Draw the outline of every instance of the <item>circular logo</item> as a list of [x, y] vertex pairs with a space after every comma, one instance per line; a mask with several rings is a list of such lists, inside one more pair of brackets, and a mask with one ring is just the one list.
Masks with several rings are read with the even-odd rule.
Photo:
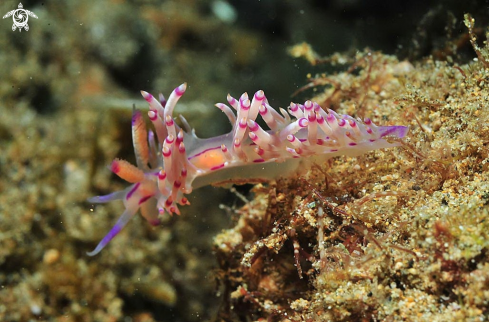
[[28, 16], [27, 12], [23, 9], [17, 9], [14, 14], [13, 17], [14, 24], [19, 28], [22, 28], [27, 25], [28, 20]]
[[37, 19], [38, 17], [32, 12], [23, 8], [23, 5], [19, 2], [18, 9], [12, 10], [6, 14], [4, 15], [2, 19], [8, 18], [8, 17], [12, 16], [13, 20], [12, 30], [15, 31], [17, 28], [20, 32], [24, 28], [27, 32], [29, 29], [29, 27], [27, 23], [28, 21], [28, 17], [30, 16]]

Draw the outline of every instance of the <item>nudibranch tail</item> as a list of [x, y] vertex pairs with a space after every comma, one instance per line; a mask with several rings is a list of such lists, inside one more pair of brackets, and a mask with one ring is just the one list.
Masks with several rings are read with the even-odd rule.
[[378, 127], [378, 129], [381, 137], [392, 136], [396, 137], [401, 138], [407, 135], [408, 129], [407, 127], [403, 126], [382, 126]]
[[[89, 255], [96, 255], [119, 233], [139, 209], [145, 219], [153, 225], [159, 225], [159, 216], [166, 212], [180, 214], [179, 206], [190, 204], [186, 197], [193, 189], [210, 184], [237, 182], [262, 182], [307, 168], [309, 162], [319, 162], [338, 155], [358, 155], [374, 149], [394, 147], [400, 144], [396, 140], [387, 140], [392, 137], [403, 138], [409, 130], [404, 126], [376, 126], [369, 118], [361, 119], [339, 114], [331, 110], [324, 110], [315, 102], [307, 101], [303, 104], [291, 103], [287, 110], [280, 108], [280, 113], [271, 107], [263, 91], [257, 91], [250, 100], [247, 93], [242, 94], [238, 100], [228, 94], [227, 99], [229, 106], [223, 103], [216, 104], [232, 124], [231, 133], [207, 139], [197, 138], [185, 119], [181, 117], [182, 129], [178, 126], [173, 115], [174, 108], [188, 86], [184, 83], [173, 90], [167, 101], [161, 93], [158, 99], [145, 91], [140, 92], [149, 105], [148, 116], [155, 130], [148, 131], [140, 111], [134, 111], [132, 123], [133, 144], [136, 156], [137, 167], [123, 160], [115, 159], [110, 168], [117, 176], [133, 184], [127, 189], [106, 195], [90, 198], [90, 202], [101, 203], [122, 199], [126, 209], [112, 229]], [[256, 122], [259, 114], [269, 129], [264, 128]]]

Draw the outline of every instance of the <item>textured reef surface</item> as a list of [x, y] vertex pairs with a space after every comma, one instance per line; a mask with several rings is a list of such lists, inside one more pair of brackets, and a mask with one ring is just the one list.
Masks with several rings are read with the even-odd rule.
[[489, 92], [485, 83], [489, 73], [480, 62], [457, 66], [428, 59], [414, 64], [389, 56], [369, 52], [358, 54], [356, 62], [363, 68], [356, 76], [346, 72], [333, 75], [321, 75], [311, 80], [311, 86], [331, 84], [328, 89], [320, 91], [314, 99], [325, 104], [336, 106], [341, 113], [365, 113], [392, 123], [408, 125], [411, 132], [400, 148], [374, 152], [354, 158], [339, 157], [312, 168], [306, 176], [278, 180], [268, 185], [254, 187], [255, 198], [244, 207], [234, 211], [240, 214], [236, 226], [215, 237], [214, 242], [221, 270], [222, 291], [227, 301], [220, 312], [223, 319], [251, 317], [255, 319], [272, 317], [277, 320], [304, 321], [345, 321], [374, 320], [442, 321], [483, 319], [487, 317], [489, 271], [488, 240], [489, 136], [487, 103]]

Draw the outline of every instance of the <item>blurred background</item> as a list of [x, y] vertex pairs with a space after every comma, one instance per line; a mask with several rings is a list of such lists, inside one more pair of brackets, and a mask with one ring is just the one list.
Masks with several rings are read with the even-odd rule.
[[[147, 104], [139, 95], [140, 90], [168, 95], [179, 83], [188, 82], [189, 88], [175, 111], [183, 114], [202, 138], [224, 133], [231, 128], [224, 116], [213, 104], [225, 101], [227, 93], [237, 96], [263, 89], [273, 107], [286, 106], [291, 100], [302, 101], [314, 95], [312, 89], [292, 98], [291, 94], [307, 83], [308, 76], [349, 68], [345, 66], [310, 65], [305, 59], [290, 56], [289, 47], [306, 41], [324, 58], [336, 52], [353, 54], [368, 47], [414, 62], [430, 55], [437, 59], [463, 63], [474, 57], [462, 20], [465, 12], [473, 13], [478, 26], [486, 26], [488, 1], [398, 1], [240, 0], [126, 1], [122, 0], [68, 1], [22, 1], [23, 8], [33, 12], [38, 18], [28, 17], [29, 30], [12, 31], [12, 16], [0, 20], [0, 321], [198, 321], [213, 320], [221, 302], [211, 238], [237, 218], [218, 206], [239, 207], [243, 201], [225, 189], [206, 187], [194, 192], [179, 218], [165, 217], [163, 226], [152, 228], [137, 215], [127, 227], [102, 253], [92, 258], [86, 255], [110, 229], [123, 210], [122, 204], [92, 205], [85, 201], [90, 196], [110, 193], [126, 186], [106, 168], [114, 157], [134, 161], [130, 124], [132, 105], [146, 112]], [[0, 16], [18, 8], [18, 1], [1, 1]], [[246, 194], [248, 187], [239, 190]]]

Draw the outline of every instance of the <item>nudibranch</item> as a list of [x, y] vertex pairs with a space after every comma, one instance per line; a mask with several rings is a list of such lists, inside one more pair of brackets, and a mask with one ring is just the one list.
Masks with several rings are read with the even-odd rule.
[[[140, 208], [143, 217], [155, 226], [159, 224], [159, 216], [166, 212], [180, 214], [178, 205], [190, 205], [186, 196], [194, 189], [207, 185], [228, 182], [264, 181], [296, 173], [313, 162], [319, 163], [331, 157], [341, 155], [356, 156], [371, 150], [398, 146], [397, 142], [387, 139], [391, 137], [402, 138], [407, 134], [408, 128], [404, 126], [376, 126], [368, 117], [363, 120], [329, 110], [325, 111], [315, 102], [307, 101], [303, 104], [290, 103], [287, 111], [281, 108], [277, 111], [270, 106], [263, 90], [256, 91], [251, 100], [246, 92], [238, 99], [227, 96], [228, 105], [221, 103], [215, 105], [227, 116], [233, 127], [231, 132], [220, 136], [204, 139], [197, 137], [184, 118], [180, 116], [182, 128], [177, 125], [173, 116], [173, 109], [188, 87], [185, 83], [175, 88], [167, 100], [160, 94], [159, 99], [144, 91], [140, 92], [149, 105], [148, 116], [154, 127], [154, 131], [147, 129], [141, 112], [135, 111], [132, 118], [132, 134], [137, 166], [116, 158], [111, 165], [111, 170], [121, 178], [132, 184], [126, 189], [102, 196], [90, 198], [88, 202], [101, 203], [122, 199], [126, 209], [114, 226], [89, 255], [96, 255], [119, 233]], [[269, 129], [265, 129], [256, 122], [259, 114]]]

